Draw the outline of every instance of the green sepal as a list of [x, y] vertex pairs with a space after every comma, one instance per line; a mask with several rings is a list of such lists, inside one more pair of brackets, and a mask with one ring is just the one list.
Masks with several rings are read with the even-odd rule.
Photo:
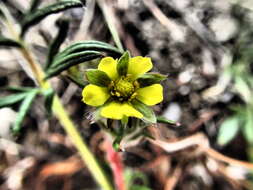
[[170, 120], [162, 116], [157, 116], [157, 123], [162, 123], [166, 124], [179, 126], [180, 124], [178, 122]]
[[9, 106], [23, 100], [27, 95], [29, 93], [25, 92], [20, 92], [22, 93], [18, 93], [11, 95], [3, 97], [0, 97], [0, 108], [3, 107]]
[[156, 123], [157, 121], [156, 115], [155, 114], [152, 109], [145, 104], [140, 101], [136, 99], [134, 99], [131, 103], [136, 110], [137, 110], [141, 113], [142, 113], [144, 117], [143, 118], [144, 121], [151, 123]]
[[78, 7], [82, 7], [83, 5], [80, 1], [76, 0], [63, 0], [58, 2], [42, 8], [35, 10], [32, 12], [27, 14], [22, 21], [21, 25], [22, 27], [21, 36], [24, 36], [25, 32], [29, 29], [28, 28], [38, 23], [42, 20], [47, 16], [51, 14], [58, 13], [67, 9], [72, 8]]
[[143, 87], [150, 86], [150, 85], [159, 83], [164, 80], [167, 79], [167, 75], [163, 75], [158, 73], [147, 73], [143, 75], [138, 78], [137, 80], [140, 85], [140, 87]]
[[127, 126], [129, 119], [128, 117], [124, 115], [122, 119], [121, 120], [121, 125], [125, 128]]
[[130, 55], [128, 51], [126, 51], [120, 58], [118, 61], [117, 67], [117, 71], [120, 76], [125, 76], [127, 75], [128, 67], [129, 63]]
[[31, 106], [32, 103], [39, 91], [37, 88], [36, 90], [34, 90], [30, 91], [22, 102], [21, 106], [20, 106], [18, 114], [14, 124], [12, 128], [13, 133], [16, 134], [20, 131], [22, 123], [28, 111]]
[[120, 147], [120, 142], [122, 141], [123, 137], [124, 136], [120, 135], [118, 136], [117, 136], [113, 142], [113, 144], [112, 144], [115, 151], [118, 152], [121, 150]]
[[50, 115], [52, 114], [52, 107], [54, 98], [55, 92], [52, 88], [48, 88], [50, 89], [43, 90], [42, 93], [45, 98], [45, 107], [49, 116]]
[[98, 86], [107, 87], [110, 85], [111, 81], [111, 80], [106, 73], [97, 69], [88, 69], [85, 73], [85, 75], [87, 79], [90, 83]]
[[18, 48], [22, 47], [21, 43], [19, 43], [19, 42], [9, 38], [6, 38], [2, 36], [0, 36], [0, 48], [1, 46], [8, 47], [14, 47]]

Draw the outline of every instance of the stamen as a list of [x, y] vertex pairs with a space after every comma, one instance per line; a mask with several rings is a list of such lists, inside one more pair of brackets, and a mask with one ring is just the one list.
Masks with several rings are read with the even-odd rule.
[[124, 76], [119, 79], [119, 80], [111, 82], [111, 84], [109, 86], [111, 95], [118, 99], [120, 101], [129, 101], [130, 98], [131, 100], [137, 95], [133, 95], [135, 94], [135, 89], [139, 87], [138, 82], [132, 82], [129, 77], [126, 76], [125, 78]]

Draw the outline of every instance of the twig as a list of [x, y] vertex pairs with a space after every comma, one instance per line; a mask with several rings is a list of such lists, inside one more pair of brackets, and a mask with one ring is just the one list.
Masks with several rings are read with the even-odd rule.
[[157, 145], [164, 149], [167, 152], [171, 153], [176, 151], [180, 151], [193, 146], [198, 146], [202, 152], [208, 156], [209, 156], [218, 161], [224, 162], [229, 164], [232, 165], [243, 167], [250, 170], [253, 170], [253, 164], [248, 162], [237, 160], [226, 156], [222, 154], [211, 148], [210, 148], [208, 139], [207, 138], [203, 133], [198, 133], [196, 134], [174, 142], [168, 142], [159, 140], [155, 140], [149, 139], [152, 143]]
[[182, 168], [180, 167], [176, 167], [174, 171], [171, 176], [167, 178], [164, 190], [174, 190], [174, 188], [175, 188], [178, 181], [182, 173]]
[[194, 132], [197, 131], [202, 124], [208, 121], [213, 117], [218, 114], [218, 111], [216, 110], [212, 111], [207, 111], [200, 115], [199, 119], [198, 119], [192, 123], [189, 127], [188, 131], [190, 132]]
[[179, 26], [179, 24], [177, 24], [174, 22], [168, 19], [168, 18], [159, 8], [154, 2], [153, 0], [143, 0], [143, 1], [145, 5], [159, 22], [167, 28], [171, 35], [173, 39], [177, 40], [178, 41], [184, 41], [185, 33], [185, 32], [182, 27]]
[[233, 165], [235, 165], [246, 168], [247, 169], [253, 170], [253, 164], [248, 162], [237, 160], [226, 156], [222, 154], [211, 148], [207, 148], [209, 149], [204, 150], [205, 153], [211, 157], [217, 160]]

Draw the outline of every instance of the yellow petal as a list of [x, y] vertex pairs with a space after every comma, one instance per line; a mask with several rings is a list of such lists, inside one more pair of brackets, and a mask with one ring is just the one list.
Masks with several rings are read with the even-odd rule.
[[163, 87], [159, 84], [153, 84], [153, 85], [142, 88], [140, 88], [136, 91], [137, 93], [137, 94], [136, 98], [145, 104], [150, 106], [159, 103], [163, 100]]
[[152, 69], [153, 65], [152, 66], [151, 58], [147, 57], [138, 56], [131, 58], [130, 59], [128, 67], [128, 74], [130, 74], [132, 75], [132, 79], [135, 80], [139, 76], [147, 72]]
[[104, 71], [112, 80], [114, 80], [118, 77], [117, 70], [117, 61], [115, 60], [111, 57], [106, 57], [104, 58], [100, 61], [100, 62], [98, 66], [98, 70]]
[[93, 106], [99, 106], [104, 104], [110, 96], [108, 92], [108, 89], [104, 87], [100, 87], [95, 85], [89, 84], [83, 89], [82, 94], [83, 98], [82, 101], [87, 104]]
[[119, 120], [123, 118], [125, 116], [130, 117], [134, 117], [141, 118], [144, 116], [134, 108], [128, 103], [110, 102], [112, 103], [110, 103], [102, 108], [101, 113], [102, 116], [108, 118]]

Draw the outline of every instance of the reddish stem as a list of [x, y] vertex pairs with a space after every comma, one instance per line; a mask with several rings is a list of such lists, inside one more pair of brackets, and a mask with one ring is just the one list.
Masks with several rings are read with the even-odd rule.
[[114, 181], [115, 185], [117, 190], [126, 190], [124, 179], [124, 169], [122, 161], [121, 155], [113, 149], [112, 145], [108, 141], [106, 142], [105, 143], [106, 157], [109, 163], [113, 173]]

